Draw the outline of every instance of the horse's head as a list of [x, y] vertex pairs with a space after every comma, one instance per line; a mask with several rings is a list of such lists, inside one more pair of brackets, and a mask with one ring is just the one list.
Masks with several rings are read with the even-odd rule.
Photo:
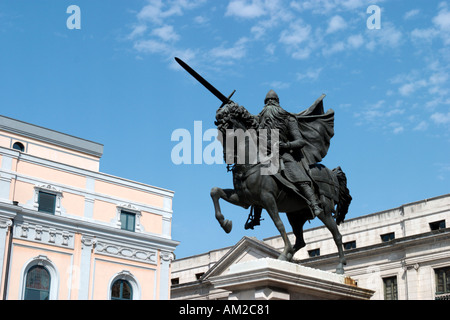
[[[215, 124], [220, 132], [219, 137], [224, 149], [224, 158], [227, 164], [236, 163], [243, 163], [244, 160], [239, 161], [239, 154], [245, 154], [240, 152], [245, 152], [245, 143], [239, 143], [246, 140], [239, 141], [240, 132], [248, 133], [251, 128], [254, 133], [258, 127], [258, 123], [254, 116], [247, 111], [243, 106], [242, 107], [232, 102], [217, 110]], [[230, 137], [237, 142], [231, 146], [226, 143]], [[256, 137], [253, 136], [252, 143], [256, 143]]]
[[257, 129], [258, 123], [253, 115], [250, 114], [244, 107], [237, 104], [231, 101], [230, 103], [217, 110], [216, 114], [216, 118], [215, 125], [217, 126], [218, 130], [224, 133], [224, 131], [230, 129], [235, 130], [240, 129], [244, 130], [253, 129]]

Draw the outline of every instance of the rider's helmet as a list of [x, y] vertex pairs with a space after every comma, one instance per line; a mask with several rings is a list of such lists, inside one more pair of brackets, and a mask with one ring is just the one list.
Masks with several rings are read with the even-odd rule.
[[274, 90], [270, 90], [267, 94], [264, 101], [264, 104], [267, 104], [267, 101], [270, 99], [275, 99], [279, 104], [279, 100], [278, 96]]

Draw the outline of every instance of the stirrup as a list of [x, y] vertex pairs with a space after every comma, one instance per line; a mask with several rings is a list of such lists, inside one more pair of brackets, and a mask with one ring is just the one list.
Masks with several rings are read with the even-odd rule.
[[245, 230], [251, 229], [253, 230], [255, 226], [260, 225], [260, 221], [261, 219], [258, 221], [257, 222], [254, 218], [254, 215], [251, 213], [248, 218], [244, 226]]
[[261, 217], [256, 221], [255, 217], [253, 213], [253, 205], [250, 212], [250, 213], [246, 222], [244, 226], [245, 230], [251, 229], [253, 230], [255, 226], [260, 225], [260, 221], [265, 219], [261, 219]]

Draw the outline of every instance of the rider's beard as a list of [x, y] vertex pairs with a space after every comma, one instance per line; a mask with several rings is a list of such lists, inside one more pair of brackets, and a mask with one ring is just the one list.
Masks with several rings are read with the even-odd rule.
[[267, 129], [281, 129], [287, 119], [288, 113], [282, 108], [277, 104], [270, 103], [266, 105], [260, 114], [260, 128]]
[[271, 130], [277, 130], [278, 132], [279, 141], [284, 141], [282, 142], [288, 141], [286, 123], [289, 117], [289, 113], [277, 104], [273, 103], [271, 104], [267, 104], [261, 112], [259, 116], [260, 116], [260, 122], [259, 129], [267, 129], [268, 138], [268, 143], [270, 143], [271, 138]]

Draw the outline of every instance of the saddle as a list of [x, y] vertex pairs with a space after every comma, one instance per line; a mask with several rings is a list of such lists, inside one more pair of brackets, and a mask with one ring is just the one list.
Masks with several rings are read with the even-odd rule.
[[[309, 166], [308, 173], [314, 185], [315, 190], [319, 196], [324, 196], [329, 199], [339, 202], [339, 183], [337, 177], [328, 168], [321, 164], [314, 164]], [[306, 200], [303, 196], [298, 190], [294, 184], [285, 177], [282, 170], [276, 174], [275, 173], [274, 178], [285, 187], [299, 196]]]

